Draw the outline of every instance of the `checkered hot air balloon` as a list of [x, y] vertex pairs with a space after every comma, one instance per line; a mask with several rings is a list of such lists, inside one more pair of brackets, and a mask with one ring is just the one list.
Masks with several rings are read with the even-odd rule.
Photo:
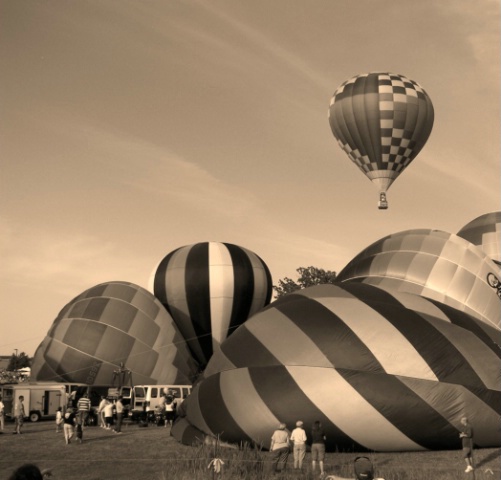
[[182, 333], [195, 357], [202, 365], [206, 365], [214, 350], [218, 348], [222, 341], [250, 316], [261, 309], [271, 301], [272, 281], [268, 266], [254, 253], [237, 245], [215, 242], [203, 242], [178, 248], [166, 256], [157, 267], [152, 278], [152, 290], [156, 296], [168, 310]]
[[307, 434], [315, 420], [321, 421], [326, 434], [328, 451], [345, 450], [393, 451], [461, 448], [459, 437], [461, 415], [466, 413], [475, 429], [475, 443], [479, 446], [500, 447], [501, 443], [499, 432], [499, 416], [501, 412], [501, 389], [499, 337], [500, 329], [438, 302], [415, 295], [397, 292], [390, 293], [373, 286], [355, 283], [311, 287], [282, 297], [248, 320], [224, 342], [211, 359], [201, 379], [184, 403], [185, 419], [193, 428], [228, 442], [248, 441], [269, 448], [271, 434], [281, 421], [291, 429], [299, 418], [303, 421]]
[[501, 211], [496, 211], [479, 216], [460, 229], [457, 235], [480, 247], [494, 262], [501, 266]]
[[125, 282], [108, 282], [90, 288], [67, 304], [60, 312], [35, 354], [31, 374], [33, 379], [107, 385], [113, 382], [117, 368], [122, 364], [131, 372], [131, 379], [136, 384], [190, 384], [197, 372], [198, 367], [178, 329], [167, 311], [151, 293], [139, 286]]
[[387, 208], [386, 192], [393, 182], [412, 161], [424, 146], [432, 130], [434, 119], [434, 111], [432, 103], [428, 95], [420, 85], [402, 75], [378, 72], [358, 75], [344, 82], [335, 92], [330, 102], [329, 121], [332, 131], [340, 146], [357, 166], [378, 188], [380, 192], [379, 209]]
[[469, 314], [492, 325], [501, 326], [501, 304], [495, 290], [487, 282], [487, 274], [499, 272], [499, 267], [481, 249], [459, 236], [441, 231], [428, 229], [415, 229], [389, 235], [370, 245], [349, 262], [337, 277], [338, 282], [355, 281], [375, 285], [390, 291], [398, 291], [416, 294], [439, 301]]

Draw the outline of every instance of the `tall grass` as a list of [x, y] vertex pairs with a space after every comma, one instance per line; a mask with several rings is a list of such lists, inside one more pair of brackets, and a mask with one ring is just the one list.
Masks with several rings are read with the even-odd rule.
[[[5, 434], [0, 435], [0, 480], [7, 479], [12, 471], [21, 464], [29, 462], [37, 464], [41, 468], [51, 468], [54, 480], [62, 479], [83, 480], [112, 480], [116, 479], [139, 480], [224, 480], [236, 479], [261, 480], [311, 480], [318, 477], [318, 471], [312, 477], [310, 457], [307, 453], [302, 473], [292, 470], [292, 453], [289, 459], [286, 472], [275, 477], [271, 471], [270, 453], [257, 446], [245, 444], [229, 449], [219, 442], [201, 444], [191, 447], [179, 444], [169, 433], [169, 429], [161, 427], [138, 428], [135, 424], [125, 427], [121, 436], [96, 427], [90, 427], [84, 430], [84, 443], [65, 445], [62, 434], [56, 434], [54, 422], [41, 422], [36, 424], [26, 423], [23, 435], [11, 435], [14, 426], [8, 422]], [[497, 480], [501, 478], [499, 457], [501, 449], [484, 449], [475, 451], [477, 468], [474, 475], [464, 473], [464, 465], [460, 451], [381, 453], [366, 454], [373, 462], [377, 476], [390, 480]], [[353, 479], [354, 475], [353, 462], [357, 454], [348, 452], [339, 452], [326, 454], [325, 465], [326, 474]], [[219, 473], [209, 466], [212, 459], [221, 459], [224, 463]]]

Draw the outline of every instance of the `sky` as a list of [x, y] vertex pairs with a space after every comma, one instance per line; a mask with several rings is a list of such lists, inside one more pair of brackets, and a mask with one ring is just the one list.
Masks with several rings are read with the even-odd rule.
[[[455, 233], [479, 215], [500, 209], [500, 5], [498, 0], [293, 0], [0, 0], [0, 356], [20, 351], [32, 356], [59, 312], [73, 298], [94, 285], [109, 281], [128, 281], [146, 288], [152, 271], [164, 256], [180, 246], [209, 241], [234, 243], [257, 253], [268, 265], [275, 285], [283, 277], [297, 278], [296, 268], [311, 266], [339, 272], [357, 253], [386, 235], [414, 228], [430, 228]], [[372, 71], [397, 72], [418, 82], [428, 93], [435, 108], [435, 123], [427, 144], [388, 192], [389, 210], [377, 210], [378, 191], [338, 146], [328, 125], [328, 105], [335, 89], [351, 76]]]

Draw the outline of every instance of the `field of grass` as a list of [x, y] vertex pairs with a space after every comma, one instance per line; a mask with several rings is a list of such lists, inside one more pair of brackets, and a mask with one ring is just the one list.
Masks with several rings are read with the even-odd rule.
[[[41, 469], [50, 468], [54, 479], [91, 480], [135, 479], [142, 480], [196, 480], [237, 479], [264, 480], [276, 478], [270, 473], [269, 453], [250, 448], [234, 449], [205, 445], [190, 447], [179, 444], [170, 434], [169, 428], [157, 427], [140, 428], [133, 424], [124, 427], [121, 436], [97, 427], [85, 428], [83, 443], [66, 445], [62, 433], [56, 433], [54, 424], [51, 420], [34, 424], [26, 422], [22, 435], [12, 435], [13, 423], [7, 423], [5, 432], [0, 437], [0, 479], [7, 479], [13, 470], [24, 463], [36, 463]], [[391, 480], [451, 480], [455, 479], [478, 480], [499, 480], [501, 476], [500, 461], [501, 449], [480, 449], [475, 451], [476, 470], [471, 474], [464, 474], [464, 464], [460, 451], [381, 453], [363, 454], [370, 457], [375, 467], [376, 476]], [[353, 478], [353, 461], [357, 453], [327, 453], [325, 464], [326, 474]], [[292, 454], [289, 458], [287, 472], [277, 477], [284, 480], [308, 480], [313, 478], [310, 469], [309, 453], [302, 473], [292, 471]], [[208, 466], [214, 455], [224, 461], [221, 474], [215, 474]]]

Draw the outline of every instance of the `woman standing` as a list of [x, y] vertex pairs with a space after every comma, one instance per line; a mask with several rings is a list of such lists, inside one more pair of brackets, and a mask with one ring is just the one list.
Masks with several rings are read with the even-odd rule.
[[312, 427], [311, 433], [312, 439], [311, 453], [312, 455], [312, 471], [315, 475], [316, 463], [318, 461], [320, 469], [320, 476], [323, 477], [324, 475], [324, 467], [325, 449], [325, 445], [326, 437], [320, 421], [315, 421]]
[[276, 473], [284, 471], [286, 466], [287, 461], [289, 454], [289, 433], [286, 429], [286, 425], [284, 423], [280, 423], [279, 427], [274, 432], [271, 438], [271, 443], [270, 450], [273, 454], [272, 459], [272, 464]]

